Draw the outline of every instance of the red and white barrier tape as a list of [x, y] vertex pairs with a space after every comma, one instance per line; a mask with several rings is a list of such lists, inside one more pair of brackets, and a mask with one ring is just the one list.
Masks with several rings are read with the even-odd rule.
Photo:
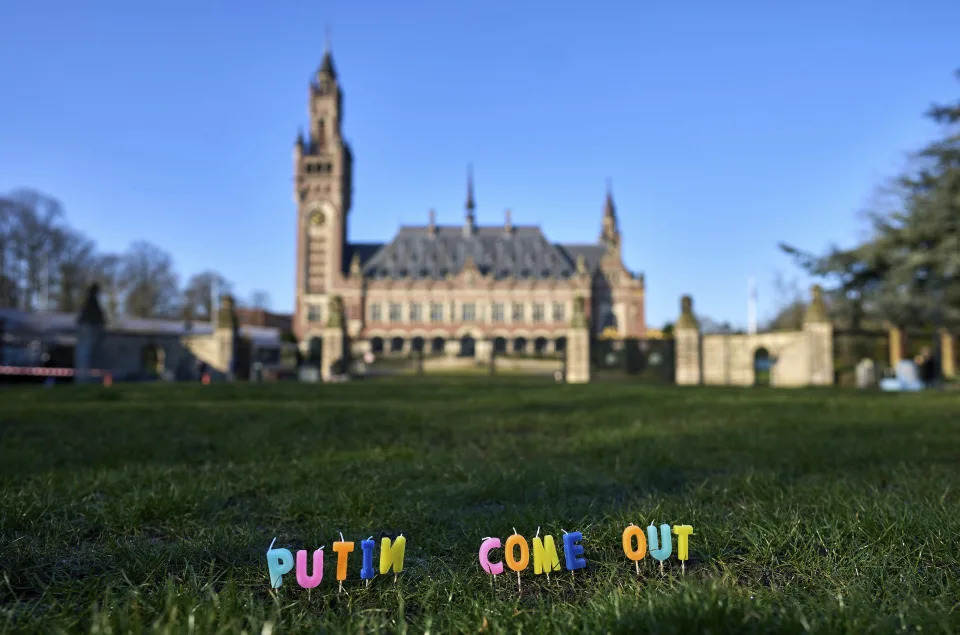
[[[23, 367], [19, 366], [0, 366], [0, 375], [38, 376], [53, 377], [72, 377], [76, 374], [74, 369], [70, 368]], [[105, 373], [99, 369], [91, 369], [85, 372], [90, 376], [98, 377]]]

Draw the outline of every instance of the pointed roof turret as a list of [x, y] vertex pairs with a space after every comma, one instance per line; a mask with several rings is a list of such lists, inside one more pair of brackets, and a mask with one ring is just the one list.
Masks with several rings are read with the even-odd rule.
[[601, 242], [618, 250], [621, 242], [612, 194], [612, 187], [609, 178], [607, 184], [607, 189], [603, 212], [603, 220], [601, 236], [600, 238]]
[[468, 164], [467, 187], [467, 197], [465, 206], [466, 212], [466, 216], [464, 228], [464, 235], [472, 235], [475, 231], [475, 218], [474, 214], [475, 204], [473, 192], [473, 187], [472, 166]]

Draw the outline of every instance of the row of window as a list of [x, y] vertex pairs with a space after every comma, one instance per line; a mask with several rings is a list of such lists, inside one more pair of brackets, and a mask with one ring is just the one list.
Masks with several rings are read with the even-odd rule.
[[[504, 303], [491, 303], [490, 319], [494, 323], [506, 323], [508, 315], [505, 309], [510, 308], [509, 315], [511, 323], [524, 323], [526, 304], [519, 303], [511, 303], [508, 308]], [[391, 323], [399, 323], [404, 321], [404, 304], [392, 302], [386, 304], [387, 321]], [[465, 322], [479, 321], [483, 316], [478, 317], [477, 307], [474, 302], [460, 304], [459, 320]], [[406, 313], [407, 321], [414, 323], [424, 322], [424, 305], [420, 303], [409, 303]], [[444, 322], [444, 303], [429, 303], [429, 321], [435, 323]], [[546, 305], [542, 303], [532, 303], [530, 320], [534, 323], [544, 323], [546, 319]], [[369, 321], [374, 322], [384, 322], [384, 304], [372, 302], [369, 306]], [[564, 322], [566, 318], [565, 305], [555, 301], [552, 305], [552, 322]], [[457, 314], [455, 306], [452, 302], [449, 306], [448, 316], [454, 321]]]
[[306, 173], [315, 173], [328, 174], [332, 172], [332, 163], [306, 163]]

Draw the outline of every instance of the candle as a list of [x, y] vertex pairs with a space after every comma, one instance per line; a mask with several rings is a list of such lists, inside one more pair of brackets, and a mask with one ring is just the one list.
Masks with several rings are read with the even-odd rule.
[[560, 571], [560, 563], [553, 536], [551, 535], [545, 535], [542, 540], [538, 537], [533, 538], [533, 550], [534, 572], [536, 576], [545, 573], [549, 576], [550, 571]]
[[361, 579], [368, 580], [372, 579], [374, 577], [375, 573], [373, 566], [373, 554], [375, 543], [372, 539], [373, 538], [361, 541], [362, 561], [362, 566], [360, 574]]
[[501, 541], [497, 538], [485, 538], [481, 544], [479, 552], [479, 560], [483, 570], [492, 575], [500, 575], [504, 568], [502, 562], [491, 563], [489, 559], [489, 553], [492, 549], [501, 548]]
[[275, 537], [266, 553], [268, 567], [272, 588], [280, 588], [282, 583], [282, 576], [292, 570], [294, 565], [294, 559], [292, 553], [286, 548], [273, 549], [276, 538]]
[[[513, 571], [520, 572], [528, 566], [529, 562], [529, 547], [524, 537], [515, 533], [508, 538], [506, 542], [505, 553], [505, 559], [508, 567]], [[519, 546], [520, 555], [519, 559], [515, 559], [515, 548]]]
[[313, 552], [313, 574], [308, 576], [307, 569], [307, 558], [308, 552], [305, 550], [298, 550], [296, 558], [296, 575], [298, 584], [303, 588], [309, 589], [318, 586], [322, 580], [323, 576], [323, 547]]
[[[639, 526], [631, 525], [625, 528], [622, 537], [622, 544], [625, 555], [632, 561], [638, 561], [645, 557], [647, 549], [647, 542], [642, 530]], [[633, 541], [636, 540], [637, 546], [635, 550], [633, 547]]]
[[[660, 539], [658, 544], [656, 528], [651, 524], [647, 529], [648, 540], [650, 549], [649, 550], [651, 556], [661, 562], [661, 563], [669, 557], [672, 551], [671, 528], [667, 523], [660, 526]], [[659, 544], [661, 548], [653, 548]]]
[[333, 543], [332, 549], [338, 554], [337, 565], [336, 580], [341, 581], [346, 580], [347, 574], [348, 555], [354, 550], [354, 542], [350, 541], [338, 541]]
[[579, 543], [582, 539], [582, 532], [571, 532], [564, 535], [563, 539], [566, 564], [567, 569], [572, 571], [576, 569], [584, 568], [586, 565], [586, 560], [582, 556], [584, 552], [583, 546]]
[[405, 537], [401, 535], [391, 544], [390, 538], [384, 537], [381, 542], [380, 561], [379, 569], [381, 575], [386, 575], [392, 567], [395, 574], [402, 571], [403, 567], [405, 552]]
[[673, 534], [678, 535], [677, 546], [678, 559], [682, 562], [686, 561], [689, 557], [689, 536], [693, 534], [693, 527], [689, 525], [673, 525]]

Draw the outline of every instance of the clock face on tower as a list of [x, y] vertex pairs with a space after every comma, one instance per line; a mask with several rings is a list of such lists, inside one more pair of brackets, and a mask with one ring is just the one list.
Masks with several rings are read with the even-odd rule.
[[311, 215], [309, 221], [311, 226], [317, 227], [321, 227], [325, 222], [325, 213], [321, 210], [315, 210]]

